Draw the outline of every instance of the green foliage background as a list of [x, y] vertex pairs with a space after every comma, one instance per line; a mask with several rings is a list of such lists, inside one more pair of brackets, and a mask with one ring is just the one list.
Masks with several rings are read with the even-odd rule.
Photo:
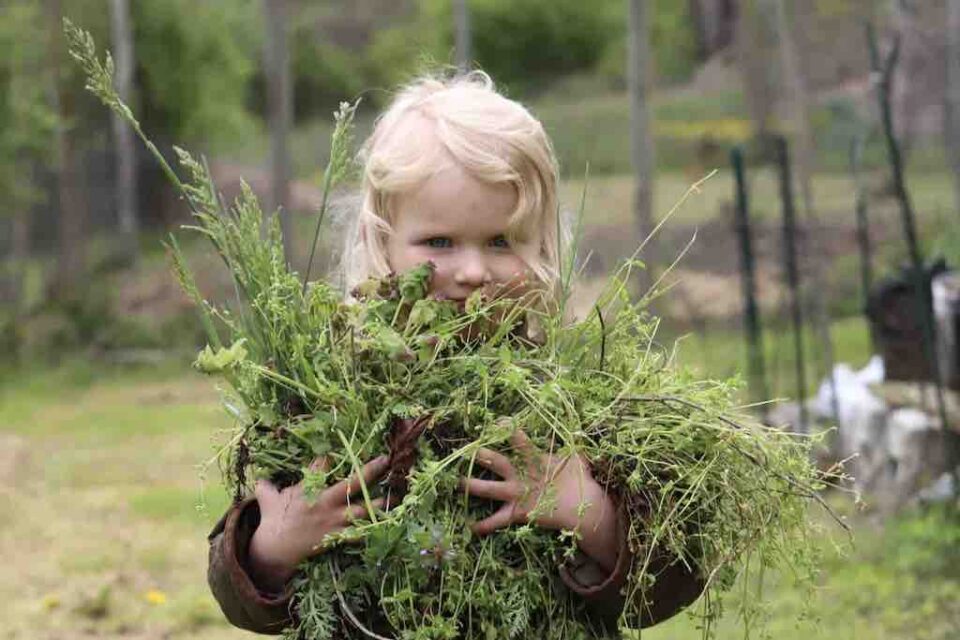
[[30, 161], [44, 158], [49, 152], [52, 132], [56, 122], [48, 103], [43, 80], [42, 66], [45, 47], [44, 35], [40, 27], [40, 10], [33, 2], [9, 2], [0, 7], [0, 114], [0, 215], [9, 214], [37, 199], [40, 195], [33, 186]]
[[260, 3], [254, 0], [229, 0], [217, 2], [194, 2], [190, 0], [139, 0], [131, 4], [131, 19], [134, 26], [139, 98], [145, 126], [171, 139], [211, 143], [224, 142], [251, 132], [255, 121], [248, 108], [249, 84], [258, 65], [261, 36]]
[[[537, 90], [566, 73], [596, 69], [613, 82], [623, 84], [626, 56], [626, 4], [619, 0], [599, 0], [590, 4], [574, 0], [528, 0], [521, 2], [506, 0], [475, 0], [471, 5], [474, 36], [474, 60], [499, 82], [521, 91]], [[425, 49], [436, 60], [447, 63], [452, 59], [453, 39], [451, 4], [446, 0], [419, 0], [419, 18], [411, 23], [379, 32], [370, 49], [370, 60], [385, 80], [396, 82], [417, 70], [417, 59]], [[658, 76], [666, 82], [686, 79], [694, 68], [696, 51], [687, 3], [670, 0], [655, 0], [653, 15], [653, 47]]]

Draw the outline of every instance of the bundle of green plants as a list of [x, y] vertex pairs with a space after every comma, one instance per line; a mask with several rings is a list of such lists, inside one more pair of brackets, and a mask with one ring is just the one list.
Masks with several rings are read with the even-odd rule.
[[[704, 579], [704, 634], [709, 634], [725, 593], [740, 583], [747, 595], [769, 567], [787, 566], [799, 577], [812, 577], [814, 555], [806, 509], [824, 482], [810, 462], [810, 440], [760, 426], [738, 410], [735, 382], [699, 379], [656, 341], [658, 321], [627, 293], [632, 260], [610, 279], [593, 312], [581, 320], [564, 321], [574, 274], [573, 252], [567, 252], [558, 295], [479, 290], [462, 307], [430, 296], [431, 265], [361, 283], [348, 301], [336, 286], [294, 273], [286, 263], [277, 217], [265, 218], [248, 187], [231, 206], [223, 206], [205, 165], [178, 148], [183, 181], [144, 138], [195, 214], [193, 230], [207, 237], [232, 274], [238, 296], [231, 306], [218, 306], [203, 299], [174, 239], [169, 243], [177, 275], [199, 310], [210, 344], [197, 356], [196, 367], [229, 383], [226, 403], [238, 426], [224, 452], [226, 479], [239, 497], [260, 477], [284, 486], [303, 481], [309, 492], [357, 473], [363, 461], [386, 453], [391, 459], [385, 481], [361, 487], [368, 518], [353, 523], [327, 551], [305, 562], [296, 579], [296, 617], [288, 636], [311, 639], [385, 637], [371, 630], [389, 629], [395, 638], [592, 638], [601, 634], [558, 578], [557, 564], [577, 549], [578, 529], [553, 532], [527, 524], [476, 537], [468, 525], [490, 514], [491, 505], [458, 491], [458, 479], [475, 473], [478, 450], [484, 447], [518, 456], [508, 444], [519, 430], [540, 450], [566, 460], [581, 455], [596, 478], [625, 510], [632, 558], [621, 625], [638, 627], [659, 559], [671, 556]], [[135, 119], [113, 90], [111, 61], [99, 62], [90, 36], [68, 25], [72, 52], [88, 75], [88, 87], [143, 135]], [[345, 175], [350, 163], [351, 124], [355, 106], [344, 105], [338, 113], [324, 195]], [[542, 495], [534, 511], [549, 510], [556, 496]], [[386, 511], [374, 509], [373, 502], [385, 495], [394, 506]], [[319, 455], [330, 461], [325, 470], [310, 467]], [[746, 620], [757, 598], [744, 597]]]

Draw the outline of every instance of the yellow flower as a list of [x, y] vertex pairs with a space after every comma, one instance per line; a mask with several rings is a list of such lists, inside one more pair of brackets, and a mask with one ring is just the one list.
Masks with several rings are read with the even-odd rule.
[[41, 601], [41, 605], [43, 609], [49, 611], [57, 608], [60, 606], [61, 602], [59, 595], [55, 594], [48, 594], [43, 597]]
[[149, 603], [153, 605], [162, 605], [166, 603], [167, 599], [167, 595], [162, 591], [155, 589], [149, 589], [144, 595], [144, 599]]

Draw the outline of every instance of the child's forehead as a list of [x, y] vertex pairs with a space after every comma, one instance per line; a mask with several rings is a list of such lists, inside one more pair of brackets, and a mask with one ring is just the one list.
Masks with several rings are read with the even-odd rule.
[[471, 215], [482, 216], [493, 214], [499, 218], [509, 218], [516, 208], [518, 197], [517, 191], [514, 185], [506, 182], [494, 183], [484, 181], [473, 175], [452, 160], [448, 164], [439, 169], [414, 188], [401, 195], [401, 200], [406, 202], [408, 209], [415, 209], [423, 216], [432, 218], [443, 217], [450, 212], [465, 212]]

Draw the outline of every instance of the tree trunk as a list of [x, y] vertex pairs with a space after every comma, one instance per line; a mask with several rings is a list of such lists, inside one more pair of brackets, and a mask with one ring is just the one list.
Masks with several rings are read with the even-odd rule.
[[801, 250], [810, 268], [813, 289], [805, 296], [820, 346], [821, 375], [830, 376], [834, 417], [838, 417], [838, 401], [833, 374], [834, 357], [828, 309], [829, 292], [823, 267], [824, 250], [820, 243], [824, 237], [815, 203], [812, 183], [816, 160], [815, 140], [810, 119], [810, 98], [800, 53], [807, 50], [802, 39], [803, 31], [800, 26], [801, 16], [795, 4], [786, 0], [776, 0], [777, 31], [779, 35], [782, 71], [790, 112], [792, 148], [796, 159], [795, 164], [804, 215], [807, 225], [807, 233], [800, 233]]
[[800, 17], [795, 7], [792, 12], [787, 5], [795, 5], [787, 0], [775, 0], [775, 7], [780, 47], [782, 75], [788, 105], [792, 144], [803, 204], [807, 216], [815, 215], [812, 186], [812, 176], [815, 169], [815, 141], [810, 119], [810, 99], [805, 76], [805, 70], [801, 60], [801, 51], [805, 50], [800, 37], [802, 32], [799, 26]]
[[52, 291], [56, 298], [63, 299], [76, 295], [76, 289], [83, 276], [84, 256], [85, 204], [82, 196], [77, 147], [71, 129], [75, 114], [75, 95], [67, 86], [63, 76], [64, 44], [62, 29], [63, 14], [61, 0], [43, 0], [47, 23], [49, 44], [48, 49], [52, 111], [57, 115], [58, 121], [55, 131], [55, 165], [57, 174], [58, 228], [58, 249], [56, 277]]
[[930, 43], [921, 18], [921, 13], [924, 3], [906, 3], [902, 0], [891, 0], [891, 21], [900, 43], [900, 55], [896, 71], [897, 75], [892, 96], [896, 128], [895, 132], [899, 140], [901, 156], [905, 167], [908, 163], [917, 140], [920, 123], [919, 115], [933, 89], [925, 80], [926, 70], [931, 63]]
[[728, 46], [732, 40], [736, 25], [737, 7], [737, 0], [689, 0], [688, 4], [695, 37], [697, 44], [698, 59], [703, 60], [709, 59], [713, 54]]
[[293, 93], [288, 42], [289, 22], [288, 0], [262, 0], [266, 21], [266, 34], [264, 52], [264, 66], [267, 88], [267, 105], [271, 144], [270, 160], [271, 176], [270, 198], [267, 203], [269, 211], [276, 211], [280, 217], [286, 260], [289, 265], [293, 259], [292, 242], [293, 238], [292, 213], [289, 209], [291, 168], [288, 147], [288, 138], [293, 118]]
[[[652, 233], [654, 228], [653, 195], [655, 165], [655, 150], [650, 117], [650, 93], [652, 86], [651, 74], [653, 68], [650, 43], [650, 0], [629, 0], [629, 18], [628, 27], [629, 39], [627, 68], [631, 121], [631, 160], [634, 176], [633, 208], [639, 241], [644, 242]], [[656, 263], [656, 252], [650, 249], [654, 245], [650, 244], [646, 255], [641, 257], [647, 262], [647, 270], [642, 274], [637, 284], [641, 295], [648, 291], [654, 281], [652, 276]]]
[[708, 15], [704, 10], [703, 4], [702, 0], [688, 0], [688, 9], [696, 43], [697, 55], [697, 59], [701, 61], [707, 59], [709, 54], [710, 46], [708, 26]]
[[[112, 113], [116, 170], [116, 184], [117, 216], [121, 239], [121, 248], [124, 259], [131, 264], [137, 260], [139, 251], [138, 240], [139, 228], [137, 206], [137, 165], [134, 131], [118, 114]], [[128, 105], [132, 104], [134, 70], [135, 66], [133, 37], [130, 19], [129, 0], [111, 0], [111, 19], [116, 88], [122, 100]]]
[[944, 138], [953, 176], [955, 195], [955, 209], [960, 215], [960, 0], [947, 0], [947, 77], [945, 115], [945, 134]]
[[768, 3], [772, 0], [741, 0], [739, 18], [737, 28], [737, 50], [740, 70], [744, 85], [744, 95], [748, 112], [752, 121], [755, 137], [765, 141], [771, 132], [770, 127], [774, 113], [776, 92], [774, 78], [776, 66], [769, 63], [775, 56], [773, 48], [773, 18]]
[[453, 0], [455, 27], [456, 63], [458, 70], [462, 73], [466, 72], [471, 68], [472, 48], [472, 34], [470, 10], [468, 0]]
[[11, 252], [10, 256], [12, 265], [11, 277], [12, 287], [11, 291], [14, 308], [14, 313], [19, 314], [24, 311], [25, 301], [26, 263], [30, 253], [30, 217], [29, 212], [25, 207], [14, 213], [11, 223]]

